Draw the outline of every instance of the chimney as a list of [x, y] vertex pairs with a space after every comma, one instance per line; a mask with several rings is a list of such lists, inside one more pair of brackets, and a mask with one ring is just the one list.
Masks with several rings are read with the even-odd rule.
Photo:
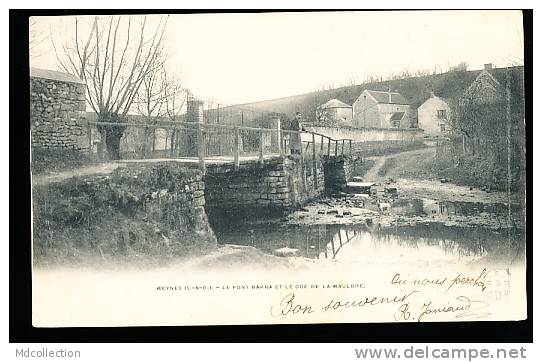
[[391, 105], [392, 101], [391, 88], [388, 86], [388, 96], [389, 102]]
[[487, 70], [492, 70], [493, 68], [493, 64], [491, 63], [486, 63], [488, 64], [484, 64], [484, 69]]
[[187, 109], [186, 113], [188, 121], [190, 122], [203, 123], [203, 102], [194, 98], [190, 96], [187, 100]]
[[435, 98], [435, 95], [433, 91], [431, 91], [430, 94], [430, 98]]

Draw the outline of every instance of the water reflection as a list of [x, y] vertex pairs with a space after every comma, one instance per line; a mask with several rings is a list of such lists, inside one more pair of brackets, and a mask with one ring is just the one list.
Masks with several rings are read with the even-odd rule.
[[[483, 214], [504, 215], [508, 213], [508, 205], [503, 203], [486, 203], [472, 202], [450, 201], [439, 201], [431, 199], [398, 199], [394, 201], [392, 209], [393, 213], [402, 215], [413, 216], [438, 215], [456, 215], [471, 216]], [[511, 204], [511, 213], [516, 214], [521, 212], [521, 204]]]
[[243, 228], [238, 226], [229, 230], [215, 230], [220, 243], [246, 245], [253, 246], [272, 254], [276, 249], [285, 248], [296, 249], [298, 256], [316, 259], [328, 259], [374, 263], [389, 263], [431, 261], [451, 261], [460, 259], [499, 258], [513, 258], [519, 250], [523, 250], [523, 240], [524, 236], [521, 232], [497, 231], [476, 227], [447, 226], [439, 223], [421, 224], [383, 228], [378, 226], [356, 225], [279, 225], [275, 224], [255, 226]]

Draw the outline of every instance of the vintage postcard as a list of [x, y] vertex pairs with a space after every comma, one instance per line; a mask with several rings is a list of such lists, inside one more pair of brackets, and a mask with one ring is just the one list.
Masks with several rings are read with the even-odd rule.
[[523, 12], [478, 10], [474, 11], [357, 11], [159, 14], [33, 17], [29, 20], [32, 211], [32, 322], [35, 327], [107, 326], [152, 326], [410, 322], [510, 321], [527, 319], [526, 275], [526, 153]]

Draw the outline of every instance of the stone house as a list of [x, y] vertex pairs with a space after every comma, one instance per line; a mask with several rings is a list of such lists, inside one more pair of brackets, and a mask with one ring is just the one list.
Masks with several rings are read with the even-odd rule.
[[492, 64], [485, 64], [483, 69], [465, 91], [460, 98], [472, 100], [479, 104], [490, 104], [498, 100], [501, 95], [501, 84], [490, 71], [494, 68]]
[[449, 103], [446, 99], [436, 96], [432, 91], [429, 98], [425, 102], [421, 104], [417, 111], [418, 117], [418, 127], [423, 130], [426, 136], [441, 136], [450, 130], [449, 122], [449, 118], [451, 114]]
[[356, 127], [385, 128], [411, 128], [410, 113], [410, 105], [407, 99], [399, 93], [390, 91], [384, 92], [385, 91], [364, 90], [353, 104], [353, 122]]
[[[450, 104], [450, 100], [436, 96], [432, 91], [430, 97], [423, 103], [419, 107], [417, 111], [419, 128], [424, 130], [425, 135], [430, 136], [440, 136], [451, 132], [450, 122], [451, 113]], [[492, 64], [485, 64], [484, 68], [476, 77], [456, 98], [461, 102], [467, 100], [481, 105], [493, 103], [498, 100], [502, 93], [502, 88], [500, 83], [491, 72], [493, 68]]]
[[31, 144], [33, 148], [59, 149], [88, 150], [88, 136], [84, 130], [85, 126], [83, 122], [86, 112], [86, 86], [80, 79], [70, 74], [56, 71], [34, 68], [30, 68], [30, 118]]
[[327, 102], [323, 104], [319, 107], [320, 117], [328, 121], [343, 122], [351, 122], [353, 117], [353, 111], [351, 106], [337, 99], [332, 99]]

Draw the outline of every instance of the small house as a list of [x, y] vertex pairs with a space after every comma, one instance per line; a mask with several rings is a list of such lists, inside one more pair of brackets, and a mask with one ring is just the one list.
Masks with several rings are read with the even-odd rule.
[[353, 105], [353, 123], [358, 127], [387, 128], [410, 128], [411, 124], [410, 119], [410, 104], [407, 99], [397, 92], [386, 91], [364, 90], [356, 100]]
[[351, 122], [353, 117], [352, 106], [349, 105], [337, 99], [332, 99], [327, 102], [323, 104], [319, 107], [320, 115], [319, 119], [324, 119], [330, 121], [334, 121]]
[[451, 130], [449, 120], [451, 110], [447, 100], [437, 96], [432, 92], [431, 91], [430, 97], [425, 102], [421, 104], [417, 111], [418, 115], [418, 125], [420, 129], [424, 130], [424, 134], [428, 136], [440, 136]]
[[498, 100], [500, 96], [501, 86], [500, 82], [491, 73], [493, 66], [492, 64], [485, 64], [483, 69], [476, 78], [465, 91], [461, 98], [476, 102], [479, 104], [490, 104]]

